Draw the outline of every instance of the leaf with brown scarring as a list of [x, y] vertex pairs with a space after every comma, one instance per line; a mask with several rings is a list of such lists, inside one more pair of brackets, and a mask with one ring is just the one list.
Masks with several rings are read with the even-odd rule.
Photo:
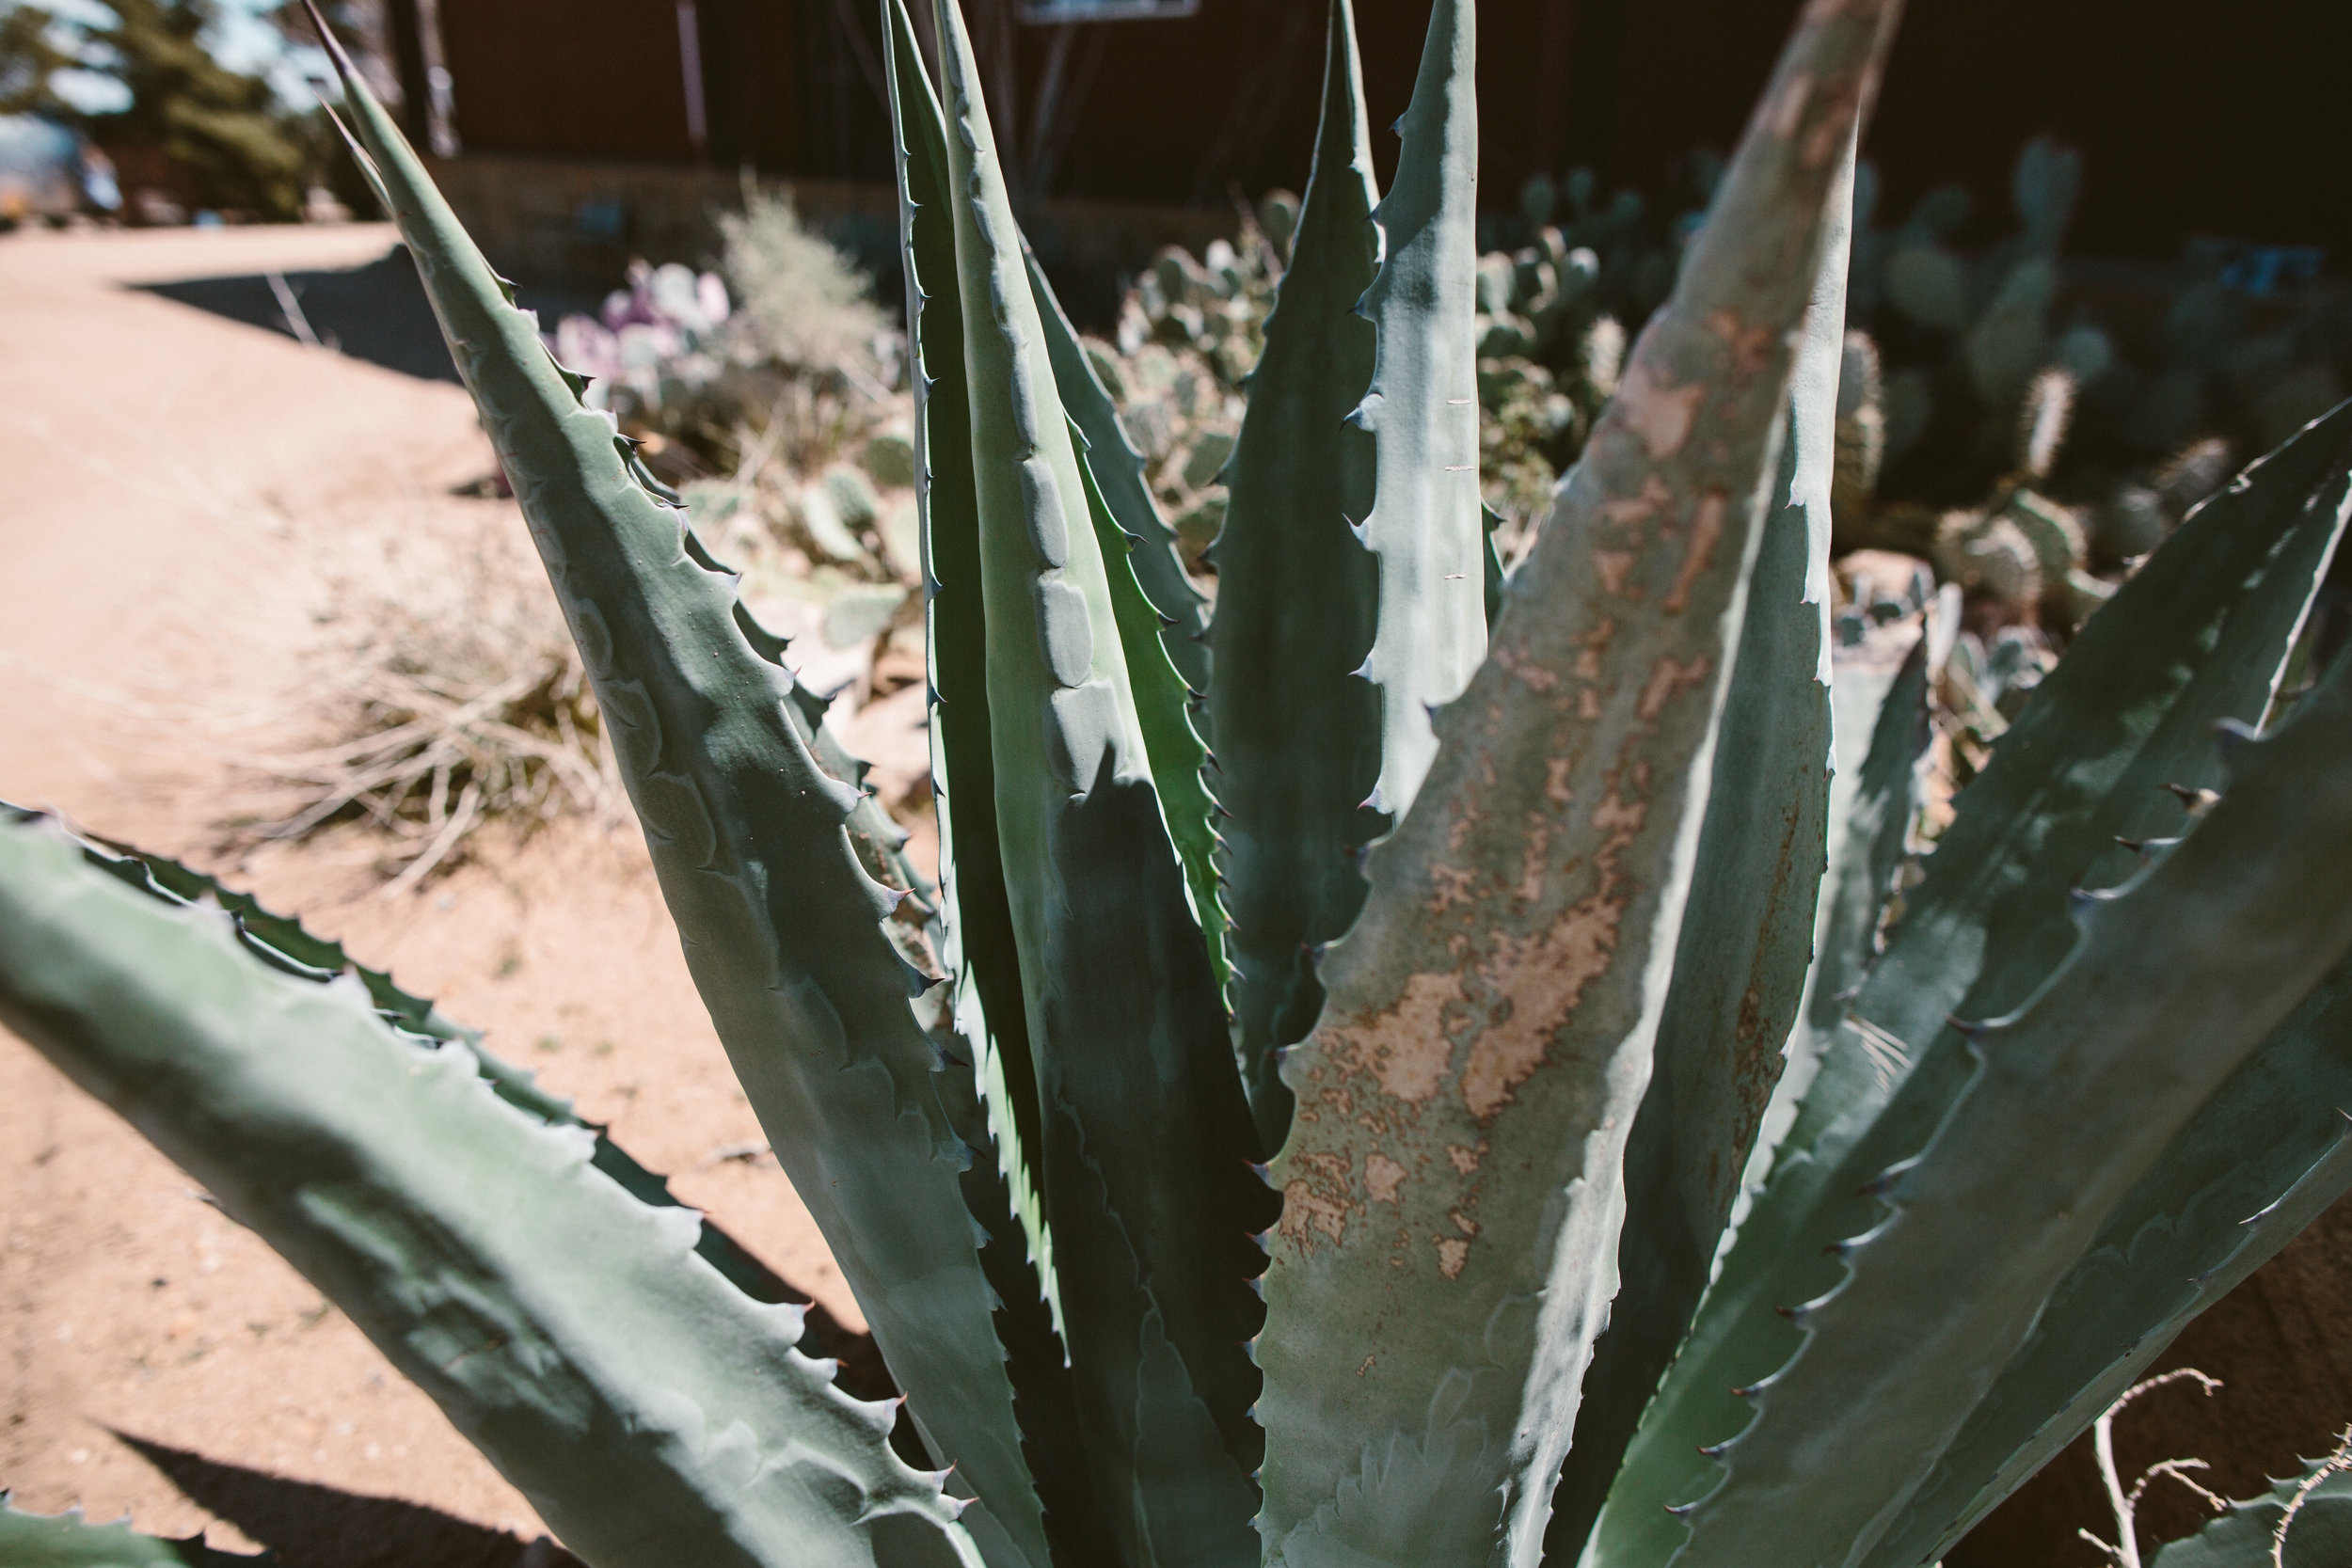
[[1709, 800], [1647, 1089], [1630, 1132], [1624, 1164], [1626, 1212], [1618, 1251], [1620, 1291], [1583, 1382], [1577, 1433], [1552, 1501], [1546, 1557], [1573, 1561], [1592, 1529], [1641, 1418], [1697, 1306], [1775, 1081], [1806, 978], [1826, 856], [1831, 737], [1829, 570], [1834, 434], [1845, 331], [1852, 154], [1849, 149], [1832, 202], [1830, 236], [1812, 298], [1788, 404], [1789, 432], [1760, 546], [1713, 761]]
[[1532, 556], [1512, 580], [1487, 663], [1440, 720], [1441, 750], [1411, 813], [1371, 860], [1373, 891], [1362, 918], [1323, 971], [1331, 994], [1319, 1028], [1285, 1067], [1299, 1115], [1274, 1175], [1295, 1209], [1276, 1236], [1260, 1350], [1268, 1449], [1262, 1528], [1273, 1563], [1534, 1561], [1590, 1346], [1615, 1285], [1618, 1159], [1645, 1083], [1706, 798], [1717, 712], [1772, 476], [1793, 349], [1821, 251], [1834, 178], [1893, 32], [1892, 0], [1809, 7], [1668, 306], [1643, 334], [1624, 392], [1600, 423]]

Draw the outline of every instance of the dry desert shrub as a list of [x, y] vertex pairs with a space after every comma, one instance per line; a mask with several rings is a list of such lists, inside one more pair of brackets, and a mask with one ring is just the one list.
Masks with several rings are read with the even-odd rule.
[[295, 744], [238, 758], [260, 790], [222, 825], [232, 845], [302, 840], [335, 823], [361, 823], [380, 836], [386, 895], [396, 895], [460, 859], [472, 836], [492, 822], [530, 829], [569, 811], [609, 816], [620, 800], [616, 768], [583, 668], [536, 561], [501, 527], [482, 527], [456, 540], [409, 533], [383, 541], [379, 554], [329, 573], [291, 721]]

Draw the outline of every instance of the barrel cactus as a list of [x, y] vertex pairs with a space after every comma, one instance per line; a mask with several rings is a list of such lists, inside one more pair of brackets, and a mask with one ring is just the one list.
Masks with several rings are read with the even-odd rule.
[[[1895, 0], [1826, 0], [1805, 8], [1665, 307], [1642, 333], [1523, 563], [1503, 575], [1480, 504], [1473, 7], [1436, 0], [1392, 185], [1375, 189], [1350, 0], [1333, 0], [1318, 145], [1228, 477], [1214, 615], [1186, 576], [1107, 393], [1021, 241], [957, 0], [935, 0], [936, 84], [898, 0], [884, 0], [914, 354], [942, 878], [923, 882], [726, 570], [510, 300], [361, 79], [342, 67], [359, 154], [405, 233], [582, 652], [697, 985], [779, 1157], [831, 1243], [905, 1402], [850, 1400], [736, 1251], [629, 1159], [426, 1002], [211, 879], [15, 810], [0, 820], [0, 1017], [143, 1131], [345, 1309], [594, 1565], [1665, 1565], [1927, 1564], [2134, 1382], [2174, 1334], [2351, 1183], [2352, 669], [2281, 690], [2352, 487], [2352, 404], [2317, 421], [2183, 523], [2034, 688], [1900, 900], [1934, 648], [1895, 624], [1832, 644], [1827, 564], [1854, 149], [1892, 36]], [[8, 1514], [0, 1537], [67, 1552], [80, 1527]], [[180, 1560], [114, 1531], [78, 1560]]]

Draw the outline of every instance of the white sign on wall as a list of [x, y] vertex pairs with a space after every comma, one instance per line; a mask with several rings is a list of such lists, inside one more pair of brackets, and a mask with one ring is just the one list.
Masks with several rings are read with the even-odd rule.
[[1181, 18], [1197, 15], [1200, 0], [1020, 0], [1019, 20], [1035, 24], [1122, 20]]

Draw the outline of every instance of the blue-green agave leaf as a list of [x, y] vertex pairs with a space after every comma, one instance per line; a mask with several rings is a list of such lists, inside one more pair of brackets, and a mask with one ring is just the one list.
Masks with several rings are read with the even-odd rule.
[[1490, 507], [1482, 503], [1482, 522], [1485, 537], [1483, 553], [1484, 570], [1484, 609], [1486, 625], [1490, 627], [1499, 617], [1508, 573], [1501, 552], [1498, 531], [1504, 519]]
[[1264, 1536], [1270, 1563], [1445, 1565], [1535, 1560], [1590, 1350], [1616, 1285], [1622, 1148], [1645, 1082], [1708, 788], [1715, 724], [1740, 635], [1747, 578], [1771, 504], [1794, 352], [1818, 272], [1838, 169], [1892, 36], [1891, 4], [1811, 8], [1784, 55], [1669, 303], [1642, 334], [1623, 386], [1508, 591], [1486, 664], [1438, 722], [1444, 743], [1410, 814], [1369, 857], [1372, 890], [1357, 926], [1326, 959], [1324, 1015], [1283, 1070], [1299, 1101], [1291, 1139], [1273, 1167], [1286, 1202], [1266, 1282]]
[[1098, 486], [1089, 453], [1082, 450], [1079, 458], [1089, 513], [1104, 564], [1111, 604], [1154, 784], [1209, 952], [1215, 984], [1223, 991], [1230, 974], [1224, 941], [1226, 923], [1216, 860], [1216, 836], [1212, 826], [1213, 800], [1203, 773], [1209, 754], [1194, 726], [1186, 684], [1161, 646], [1160, 616], [1141, 585], [1134, 563], [1153, 546], [1122, 530]]
[[1438, 747], [1431, 711], [1459, 695], [1486, 653], [1486, 548], [1480, 494], [1475, 313], [1477, 128], [1475, 90], [1475, 8], [1469, 0], [1435, 0], [1413, 95], [1398, 128], [1403, 139], [1394, 181], [1372, 216], [1383, 235], [1380, 265], [1361, 306], [1375, 329], [1375, 356], [1369, 390], [1351, 419], [1375, 436], [1375, 476], [1371, 512], [1361, 518], [1361, 537], [1377, 562], [1376, 633], [1362, 671], [1379, 693], [1382, 735], [1374, 807], [1392, 818], [1405, 813]]
[[1211, 1563], [1246, 1557], [1259, 1433], [1248, 1415], [1259, 1379], [1243, 1348], [1263, 1314], [1247, 1280], [1263, 1262], [1248, 1233], [1269, 1218], [1270, 1199], [1246, 1163], [1256, 1148], [1208, 953], [1156, 791], [1076, 449], [1059, 404], [961, 14], [952, 0], [936, 4], [977, 491], [996, 816], [1041, 1104], [1041, 1163], [1058, 1291], [1097, 1497], [1123, 1559]]
[[[2301, 1473], [2277, 1481], [2266, 1497], [2233, 1504], [2228, 1513], [2207, 1525], [2199, 1534], [2165, 1544], [2151, 1560], [2152, 1568], [2271, 1568], [2282, 1561], [2285, 1568], [2334, 1568], [2352, 1560], [2352, 1473], [2323, 1460], [2307, 1463]], [[2282, 1542], [2278, 1533], [2291, 1505], [2296, 1507]]]
[[1780, 1068], [1806, 974], [1826, 857], [1832, 735], [1829, 606], [1830, 493], [1851, 222], [1851, 150], [1829, 204], [1821, 261], [1792, 378], [1775, 505], [1765, 522], [1715, 751], [1706, 813], [1647, 1085], [1625, 1155], [1626, 1212], [1618, 1252], [1619, 1290], [1584, 1381], [1574, 1439], [1554, 1500], [1546, 1555], [1572, 1556], [1591, 1530], [1637, 1422], [1697, 1305]]
[[1210, 651], [1206, 637], [1205, 598], [1184, 575], [1173, 533], [1162, 519], [1143, 472], [1143, 463], [1025, 238], [1022, 249], [1059, 397], [1070, 419], [1091, 513], [1120, 534], [1118, 552], [1105, 551], [1105, 562], [1124, 561], [1123, 576], [1136, 583], [1141, 598], [1122, 594], [1122, 570], [1110, 565], [1111, 599], [1147, 752], [1169, 835], [1184, 863], [1186, 879], [1220, 995], [1228, 985], [1227, 920], [1217, 885], [1213, 800], [1201, 771], [1208, 757], [1186, 696], [1208, 689]]
[[1793, 1360], [1756, 1391], [1756, 1421], [1724, 1448], [1724, 1483], [1693, 1509], [1682, 1568], [1752, 1563], [1758, 1540], [1792, 1568], [1858, 1562], [1884, 1534], [2106, 1220], [2195, 1113], [2352, 945], [2352, 663], [2344, 663], [2278, 735], [2235, 747], [2227, 792], [2177, 847], [2120, 890], [2078, 905], [2079, 942], [2049, 982], [2014, 1017], [1970, 1028], [1979, 1067], [1922, 1153], [1889, 1169], [1874, 1187], [1892, 1212], [1841, 1249], [1849, 1273], [1825, 1297], [1791, 1307], [1804, 1344]]
[[1926, 614], [1868, 630], [1858, 641], [1832, 649], [1832, 699], [1836, 756], [1827, 805], [1828, 863], [1818, 905], [1813, 954], [1781, 1078], [1765, 1111], [1718, 1255], [1737, 1230], [1745, 1209], [1763, 1186], [1781, 1140], [1788, 1131], [1828, 1039], [1841, 1027], [1846, 1006], [1875, 957], [1882, 921], [1895, 895], [1897, 877], [1914, 854], [1913, 831], [1923, 797], [1923, 772], [1933, 738], [1928, 698], [1931, 671], [1938, 662], [1943, 617], [1932, 606]]
[[1209, 688], [1232, 932], [1234, 1037], [1263, 1144], [1278, 1148], [1290, 1125], [1291, 1099], [1277, 1071], [1278, 1053], [1304, 1037], [1323, 1002], [1314, 956], [1351, 926], [1367, 891], [1357, 855], [1386, 823], [1364, 806], [1377, 780], [1381, 739], [1381, 694], [1359, 672], [1372, 646], [1379, 593], [1378, 563], [1353, 528], [1373, 504], [1373, 436], [1347, 420], [1371, 383], [1376, 333], [1357, 308], [1378, 271], [1380, 232], [1370, 217], [1376, 197], [1350, 0], [1333, 0], [1315, 156], [1227, 477], [1230, 502], [1217, 542], [1218, 599], [1210, 643], [1229, 675]]
[[1948, 623], [1939, 603], [1931, 603], [1918, 617], [1867, 629], [1856, 642], [1833, 648], [1831, 694], [1836, 756], [1828, 800], [1828, 862], [1818, 907], [1813, 956], [1783, 1070], [1752, 1148], [1731, 1227], [1762, 1186], [1828, 1045], [1842, 1027], [1847, 1008], [1878, 953], [1879, 935], [1900, 872], [1915, 853], [1913, 832], [1924, 797], [1924, 770], [1934, 737], [1928, 701], [1931, 673], [1939, 664]]
[[268, 1568], [276, 1560], [268, 1554], [251, 1555], [209, 1549], [200, 1535], [176, 1541], [139, 1534], [124, 1523], [97, 1525], [86, 1522], [77, 1511], [59, 1515], [24, 1513], [11, 1507], [8, 1494], [0, 1491], [0, 1560], [12, 1568]]
[[922, 981], [882, 928], [899, 897], [864, 872], [844, 829], [860, 798], [817, 763], [788, 710], [792, 682], [735, 597], [733, 578], [714, 566], [677, 512], [650, 489], [607, 418], [586, 408], [466, 235], [390, 119], [340, 56], [347, 107], [379, 174], [460, 369], [510, 477], [589, 673], [698, 989], [778, 1157], [825, 1236], [928, 1442], [986, 1502], [970, 1522], [1000, 1568], [1045, 1561], [1038, 1502], [1025, 1467], [961, 1172], [968, 1154], [938, 1101], [938, 1053], [909, 1006]]
[[[977, 1156], [962, 1178], [968, 1205], [989, 1238], [980, 1258], [1000, 1302], [994, 1322], [1006, 1354], [1024, 1445], [1044, 1512], [1044, 1527], [1057, 1563], [1110, 1562], [1117, 1558], [1094, 1494], [1077, 1414], [1077, 1386], [1053, 1302], [1043, 1286], [1030, 1247], [1035, 1217], [1023, 1209], [1036, 1195], [1018, 1191], [998, 1161]], [[953, 1064], [942, 1076], [942, 1097], [955, 1130], [977, 1153], [992, 1146], [989, 1097], [1005, 1093], [1001, 1081], [984, 1091], [969, 1041], [954, 1037], [946, 1047]]]
[[[1889, 1562], [1954, 1540], [2082, 1431], [2142, 1374], [2186, 1323], [2272, 1255], [2352, 1181], [2352, 1155], [2342, 1150], [2343, 1111], [2352, 1106], [2352, 999], [2343, 972], [2326, 981], [2178, 1134], [2164, 1159], [2122, 1203], [2038, 1320], [2034, 1332], [1944, 1457], [1879, 1554]], [[2318, 491], [2306, 521], [2285, 543], [2269, 569], [2274, 579], [2291, 586], [2324, 578], [2340, 537], [2339, 521], [2352, 506], [2352, 474]], [[2215, 654], [2225, 665], [2296, 644], [2303, 595], [2290, 592], [2224, 626]]]
[[1025, 240], [1022, 256], [1036, 303], [1057, 393], [1068, 416], [1083, 435], [1089, 467], [1116, 524], [1135, 541], [1129, 564], [1161, 622], [1152, 631], [1186, 686], [1197, 692], [1209, 689], [1211, 648], [1207, 638], [1207, 601], [1184, 570], [1174, 532], [1163, 517], [1145, 473], [1143, 457], [1136, 448], [1049, 282]]
[[2200, 1110], [2102, 1227], [2089, 1251], [2053, 1293], [2031, 1333], [1869, 1561], [1889, 1568], [1932, 1561], [2149, 1371], [2188, 1322], [2246, 1278], [2352, 1185], [2352, 964], [2341, 964]]
[[[951, 978], [956, 1029], [979, 1055], [975, 1062], [1002, 1172], [1050, 1298], [1050, 1242], [1043, 1224], [1033, 1160], [1039, 1138], [1037, 1093], [1020, 983], [1019, 960], [995, 823], [977, 501], [945, 125], [901, 0], [884, 0], [888, 83], [892, 92], [916, 417], [918, 499], [923, 543], [931, 752], [942, 873], [942, 959]], [[955, 801], [969, 799], [977, 809], [957, 811]]]
[[1077, 1386], [1063, 1337], [1036, 1160], [1041, 1134], [1017, 947], [998, 848], [980, 578], [978, 521], [945, 124], [910, 20], [899, 0], [883, 0], [890, 86], [898, 149], [910, 341], [914, 344], [931, 682], [931, 748], [944, 873], [940, 945], [951, 975], [952, 1056], [972, 1062], [970, 1080], [947, 1077], [949, 1112], [968, 1144], [995, 1152], [964, 1174], [967, 1199], [992, 1241], [980, 1257], [1003, 1305], [996, 1318], [1025, 1444], [1057, 1562], [1109, 1561], [1116, 1558], [1096, 1497], [1077, 1408]]
[[596, 1167], [593, 1135], [549, 1123], [502, 1100], [464, 1041], [411, 1032], [355, 975], [269, 961], [232, 911], [180, 898], [135, 863], [72, 838], [45, 817], [0, 808], [0, 1019], [139, 1130], [342, 1308], [404, 1374], [418, 1384], [584, 1558], [612, 1568], [689, 1561], [782, 1567], [816, 1551], [837, 1562], [980, 1561], [937, 1477], [911, 1471], [889, 1449], [896, 1403], [859, 1404], [832, 1386], [833, 1367], [796, 1354], [801, 1308], [755, 1302], [696, 1256], [699, 1216], [642, 1202]]
[[[155, 887], [184, 902], [217, 906], [235, 917], [237, 934], [251, 953], [289, 974], [325, 980], [347, 973], [362, 983], [379, 1014], [406, 1032], [466, 1045], [482, 1074], [501, 1100], [551, 1127], [584, 1130], [596, 1139], [592, 1164], [640, 1201], [658, 1208], [681, 1208], [663, 1177], [644, 1166], [611, 1139], [606, 1128], [580, 1117], [570, 1101], [551, 1094], [537, 1085], [535, 1073], [510, 1064], [485, 1049], [480, 1032], [457, 1025], [431, 1001], [403, 990], [388, 974], [356, 961], [339, 942], [315, 937], [296, 920], [272, 912], [251, 895], [224, 885], [212, 876], [117, 841], [95, 837], [89, 841], [110, 857], [94, 862], [137, 887]], [[770, 1302], [806, 1301], [721, 1227], [704, 1216], [696, 1252], [753, 1300]], [[857, 1354], [858, 1342], [819, 1307], [812, 1307], [799, 1345], [820, 1358]]]
[[852, 848], [869, 877], [891, 891], [911, 895], [901, 900], [897, 917], [901, 924], [917, 929], [927, 927], [936, 912], [937, 890], [921, 873], [905, 851], [912, 835], [897, 823], [864, 783], [871, 766], [850, 752], [831, 728], [822, 723], [822, 712], [807, 712], [818, 705], [800, 703], [808, 689], [795, 684], [793, 707], [808, 721], [795, 726], [818, 764], [831, 776], [860, 790], [861, 796], [843, 824]]
[[2115, 840], [2156, 841], [2178, 833], [2185, 811], [2165, 784], [2203, 787], [2219, 780], [2211, 725], [2262, 717], [2343, 519], [2342, 476], [2352, 423], [2350, 404], [2322, 419], [2201, 506], [2087, 625], [1968, 788], [1837, 1031], [1679, 1353], [1650, 1406], [1594, 1540], [1591, 1560], [1615, 1568], [1663, 1563], [1681, 1541], [1682, 1526], [1661, 1510], [1705, 1493], [1720, 1472], [1704, 1452], [1739, 1432], [1753, 1413], [1730, 1392], [1763, 1381], [1795, 1354], [1799, 1337], [1779, 1309], [1823, 1295], [1843, 1275], [1835, 1245], [1872, 1228], [1885, 1211], [1865, 1185], [1923, 1148], [1972, 1071], [1966, 1038], [1947, 1018], [2000, 1016], [2026, 1001], [2071, 950], [2073, 890], [2112, 884], [2139, 863]]
[[1773, 1108], [1786, 1110], [1777, 1127], [1770, 1112], [1750, 1168], [1772, 1157], [1828, 1044], [1840, 1030], [1850, 1003], [1878, 955], [1881, 929], [1899, 875], [1913, 852], [1913, 832], [1924, 798], [1922, 774], [1933, 739], [1928, 690], [1947, 629], [1941, 606], [1931, 603], [1915, 623], [1870, 628], [1854, 645], [1832, 650], [1832, 705], [1836, 754], [1828, 804], [1830, 849], [1806, 990]]

